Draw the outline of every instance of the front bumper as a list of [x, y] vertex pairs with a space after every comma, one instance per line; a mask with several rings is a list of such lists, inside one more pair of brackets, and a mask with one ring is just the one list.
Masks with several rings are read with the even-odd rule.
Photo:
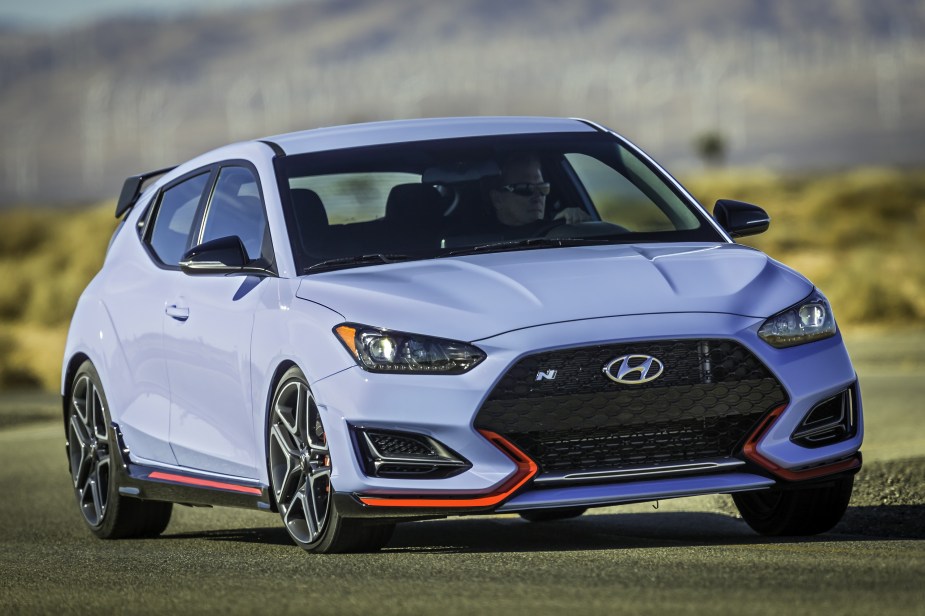
[[[853, 437], [824, 447], [806, 448], [791, 442], [791, 435], [815, 403], [848, 388], [857, 379], [840, 336], [788, 349], [773, 349], [756, 336], [762, 320], [727, 314], [668, 314], [604, 318], [526, 328], [475, 342], [489, 357], [467, 374], [457, 376], [373, 374], [354, 367], [312, 384], [325, 423], [335, 467], [332, 484], [338, 493], [354, 495], [359, 507], [399, 515], [510, 511], [567, 506], [596, 506], [713, 493], [727, 493], [768, 488], [780, 483], [823, 479], [830, 474], [857, 471], [863, 428], [860, 396], [857, 400], [857, 428]], [[787, 403], [773, 418], [751, 432], [751, 456], [740, 450], [730, 459], [743, 464], [684, 473], [670, 477], [622, 477], [576, 485], [543, 481], [543, 468], [527, 475], [517, 454], [483, 436], [475, 427], [476, 417], [489, 395], [512, 365], [524, 356], [550, 350], [606, 344], [639, 342], [642, 350], [646, 341], [689, 338], [731, 339], [749, 350], [768, 368], [786, 392]], [[355, 428], [374, 428], [424, 434], [448, 446], [472, 464], [464, 473], [441, 479], [411, 479], [368, 477], [353, 438]]]

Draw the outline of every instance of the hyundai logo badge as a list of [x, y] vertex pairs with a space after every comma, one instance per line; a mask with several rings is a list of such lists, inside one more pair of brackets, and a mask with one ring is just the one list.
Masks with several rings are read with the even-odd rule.
[[649, 355], [627, 355], [616, 358], [608, 363], [603, 370], [607, 377], [618, 383], [630, 385], [640, 384], [652, 381], [660, 376], [664, 370], [664, 364], [659, 360]]

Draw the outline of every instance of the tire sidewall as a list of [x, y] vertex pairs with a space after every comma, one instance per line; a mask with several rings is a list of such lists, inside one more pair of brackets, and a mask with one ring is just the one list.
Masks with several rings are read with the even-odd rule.
[[[107, 396], [98, 373], [92, 363], [88, 359], [77, 370], [70, 384], [68, 403], [68, 430], [72, 418], [75, 413], [73, 402], [73, 394], [76, 384], [83, 376], [87, 376], [98, 391], [103, 408], [103, 414], [109, 442], [110, 470], [106, 488], [107, 496], [107, 505], [99, 525], [92, 525], [80, 511], [81, 518], [93, 534], [101, 538], [108, 538], [114, 535], [116, 521], [121, 499], [118, 489], [118, 466], [121, 462], [119, 458], [117, 439], [113, 429]], [[81, 505], [80, 498], [76, 486], [72, 486], [75, 499], [80, 510]], [[68, 455], [68, 465], [73, 478], [73, 469], [70, 469], [70, 455]], [[68, 442], [68, 454], [70, 453], [70, 442]]]
[[746, 493], [733, 494], [734, 501], [746, 523], [754, 530], [764, 535], [773, 536], [791, 535], [796, 536], [816, 535], [832, 529], [842, 518], [849, 504], [854, 482], [854, 475], [841, 478], [833, 479], [830, 485], [811, 488], [789, 488], [777, 489], [766, 495]]
[[[286, 371], [280, 378], [273, 392], [267, 414], [265, 444], [265, 456], [267, 468], [270, 498], [273, 499], [273, 505], [279, 514], [287, 533], [295, 544], [307, 551], [314, 552], [326, 552], [335, 539], [341, 519], [334, 504], [334, 493], [333, 480], [330, 485], [330, 492], [324, 526], [319, 536], [315, 541], [307, 543], [300, 541], [290, 533], [276, 500], [270, 456], [270, 437], [275, 415], [274, 410], [278, 396], [286, 386], [293, 382], [301, 382], [314, 400], [314, 395], [302, 371], [294, 365]], [[334, 460], [332, 456], [330, 463], [333, 472]], [[323, 428], [325, 422], [321, 419]]]

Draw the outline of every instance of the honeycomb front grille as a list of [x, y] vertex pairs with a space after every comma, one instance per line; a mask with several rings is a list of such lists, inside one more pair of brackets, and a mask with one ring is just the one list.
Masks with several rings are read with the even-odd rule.
[[[537, 462], [543, 472], [626, 468], [733, 456], [751, 429], [767, 411], [787, 402], [787, 396], [780, 384], [760, 361], [738, 343], [727, 340], [670, 340], [594, 346], [548, 352], [524, 357], [506, 373], [485, 402], [474, 421], [477, 428], [490, 430], [505, 436]], [[603, 369], [615, 359], [628, 355], [649, 355], [664, 365], [664, 372], [652, 382], [627, 384], [613, 382]]]

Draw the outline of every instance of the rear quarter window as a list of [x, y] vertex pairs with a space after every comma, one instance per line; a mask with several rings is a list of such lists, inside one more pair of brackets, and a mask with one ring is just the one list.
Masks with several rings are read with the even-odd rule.
[[166, 265], [177, 266], [189, 246], [190, 234], [195, 220], [198, 207], [209, 178], [209, 173], [203, 173], [178, 184], [164, 191], [154, 217], [153, 226], [148, 244], [158, 259]]

